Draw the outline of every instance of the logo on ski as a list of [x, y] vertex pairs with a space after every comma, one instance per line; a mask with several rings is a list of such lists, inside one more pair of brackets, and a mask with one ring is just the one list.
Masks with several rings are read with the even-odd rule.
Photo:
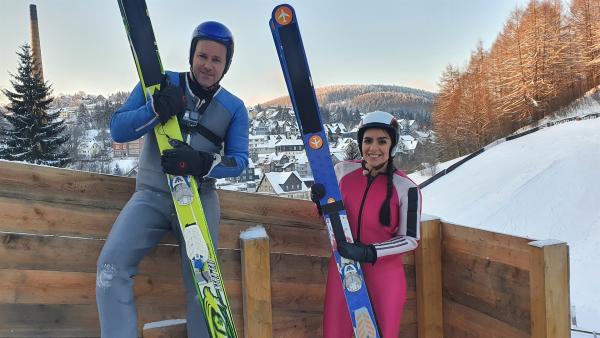
[[358, 273], [357, 268], [351, 263], [353, 262], [342, 257], [342, 264], [343, 264], [342, 268], [343, 282], [344, 288], [350, 292], [355, 292], [361, 289], [362, 285], [362, 280]]
[[187, 177], [183, 176], [169, 176], [169, 185], [173, 196], [179, 205], [189, 205], [193, 200], [193, 194]]
[[204, 307], [207, 311], [206, 315], [211, 319], [209, 322], [211, 327], [209, 331], [213, 333], [213, 337], [226, 338], [228, 337], [228, 332], [225, 319], [220, 310], [216, 299], [209, 287], [205, 287], [203, 291], [204, 297]]
[[292, 13], [291, 9], [287, 6], [285, 5], [281, 5], [276, 11], [275, 18], [277, 22], [281, 25], [285, 25], [289, 24], [292, 20]]
[[323, 141], [321, 137], [317, 135], [314, 135], [310, 137], [309, 141], [309, 145], [311, 149], [317, 150], [323, 147]]
[[358, 337], [372, 338], [376, 337], [376, 333], [375, 329], [374, 324], [371, 320], [367, 308], [361, 307], [354, 312], [355, 318], [357, 325]]

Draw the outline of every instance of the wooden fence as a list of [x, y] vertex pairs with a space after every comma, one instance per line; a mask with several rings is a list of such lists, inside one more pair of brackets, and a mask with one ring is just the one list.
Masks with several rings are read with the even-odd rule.
[[[95, 300], [96, 259], [114, 220], [134, 189], [133, 179], [0, 161], [0, 337], [100, 337]], [[408, 285], [408, 298], [403, 320], [402, 338], [467, 337], [535, 337], [568, 338], [568, 255], [566, 243], [542, 242], [531, 245], [529, 240], [482, 231], [445, 223], [433, 219], [422, 222], [422, 242], [416, 253], [405, 255], [405, 268]], [[257, 331], [272, 330], [272, 337], [317, 337], [321, 335], [322, 305], [330, 247], [321, 221], [315, 216], [310, 202], [219, 190], [222, 214], [218, 253], [227, 291], [240, 336], [258, 337]], [[186, 318], [178, 253], [171, 236], [142, 261], [135, 289], [138, 308], [140, 336], [181, 337], [181, 328], [142, 331], [144, 324], [169, 319]], [[263, 244], [240, 242], [240, 232], [261, 224], [268, 235], [268, 254]], [[265, 275], [270, 283], [270, 296], [257, 286]], [[265, 312], [265, 301], [272, 312], [272, 320]], [[248, 325], [258, 319], [262, 325]], [[269, 269], [256, 261], [268, 262]]]

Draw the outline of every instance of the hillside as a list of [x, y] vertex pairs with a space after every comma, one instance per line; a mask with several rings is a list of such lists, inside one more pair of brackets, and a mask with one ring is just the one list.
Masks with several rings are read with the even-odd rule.
[[[571, 304], [574, 308], [578, 327], [600, 331], [600, 325], [597, 320], [600, 316], [600, 295], [597, 291], [600, 272], [597, 268], [597, 254], [600, 250], [600, 210], [597, 205], [600, 198], [600, 182], [597, 178], [597, 168], [600, 155], [600, 118], [585, 120], [576, 120], [548, 127], [522, 137], [495, 145], [460, 166], [423, 189], [423, 212], [440, 217], [446, 221], [492, 231], [538, 239], [556, 239], [567, 242], [570, 248], [571, 288]], [[595, 113], [598, 107], [596, 103], [579, 113]]]
[[[316, 88], [317, 99], [321, 108], [331, 113], [332, 120], [336, 121], [336, 112], [343, 111], [364, 113], [376, 110], [380, 110], [387, 111], [403, 118], [418, 119], [430, 121], [430, 115], [436, 94], [427, 91], [400, 86], [382, 85], [339, 85]], [[289, 106], [291, 105], [289, 96], [284, 96], [260, 104], [261, 107], [276, 106]]]

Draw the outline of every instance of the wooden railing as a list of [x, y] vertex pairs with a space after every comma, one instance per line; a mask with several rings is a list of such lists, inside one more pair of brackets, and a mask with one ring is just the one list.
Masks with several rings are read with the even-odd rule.
[[[121, 208], [135, 190], [133, 179], [0, 161], [0, 337], [100, 337], [95, 299], [96, 260], [105, 238]], [[568, 338], [569, 321], [568, 286], [568, 251], [565, 243], [543, 242], [532, 246], [529, 240], [443, 223], [436, 218], [422, 222], [422, 238], [419, 250], [404, 257], [408, 288], [408, 297], [403, 319], [401, 338], [467, 337], [533, 337]], [[240, 337], [258, 337], [257, 332], [271, 329], [273, 337], [317, 337], [321, 335], [322, 306], [330, 247], [321, 220], [314, 214], [311, 202], [243, 193], [219, 191], [222, 214], [218, 253], [227, 291]], [[178, 251], [171, 236], [142, 261], [135, 286], [139, 317], [139, 335], [151, 336], [152, 332], [142, 332], [143, 324], [169, 319], [185, 318], [183, 287], [180, 275]], [[263, 244], [239, 242], [240, 232], [257, 225], [264, 226], [268, 235], [268, 253]], [[261, 325], [248, 325], [265, 306], [272, 308], [272, 317], [263, 314], [259, 319]], [[256, 279], [267, 278], [270, 285], [270, 296], [255, 286], [262, 283]], [[183, 330], [179, 328], [172, 336], [181, 337]], [[268, 270], [256, 261], [268, 262]]]

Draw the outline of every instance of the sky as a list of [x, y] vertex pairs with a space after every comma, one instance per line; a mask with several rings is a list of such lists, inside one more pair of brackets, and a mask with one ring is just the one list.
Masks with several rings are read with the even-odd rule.
[[[512, 10], [526, 4], [527, 0], [385, 0], [373, 2], [354, 0], [289, 1], [296, 12], [315, 86], [351, 84], [376, 84], [399, 85], [435, 91], [440, 75], [448, 64], [464, 66], [479, 40], [489, 49]], [[16, 53], [20, 45], [30, 42], [29, 3], [37, 4], [44, 77], [54, 87], [54, 94], [84, 92], [92, 94], [106, 94], [131, 90], [137, 81], [137, 75], [116, 1], [104, 0], [26, 0], [0, 0], [0, 89], [11, 89], [9, 73], [16, 73], [18, 60]], [[268, 24], [273, 8], [282, 2], [267, 0], [206, 1], [202, 0], [147, 0], [148, 7], [162, 60], [166, 69], [184, 71], [188, 69], [188, 55], [191, 32], [197, 24], [209, 20], [221, 21], [231, 29], [235, 38], [235, 52], [231, 69], [221, 83], [251, 106], [287, 94]], [[0, 95], [0, 102], [7, 101]]]
[[[598, 291], [600, 272], [597, 268], [600, 248], [600, 210], [597, 205], [600, 198], [600, 182], [597, 178], [597, 164], [600, 157], [600, 118], [568, 122], [543, 129], [522, 137], [495, 145], [424, 188], [422, 192], [423, 198], [423, 213], [437, 216], [448, 222], [486, 230], [539, 240], [554, 239], [567, 243], [569, 247], [571, 306], [575, 307], [578, 326], [584, 329], [600, 332], [600, 295]], [[585, 114], [599, 111], [600, 104], [591, 99], [574, 114]], [[419, 181], [424, 179], [418, 175], [409, 175]]]

